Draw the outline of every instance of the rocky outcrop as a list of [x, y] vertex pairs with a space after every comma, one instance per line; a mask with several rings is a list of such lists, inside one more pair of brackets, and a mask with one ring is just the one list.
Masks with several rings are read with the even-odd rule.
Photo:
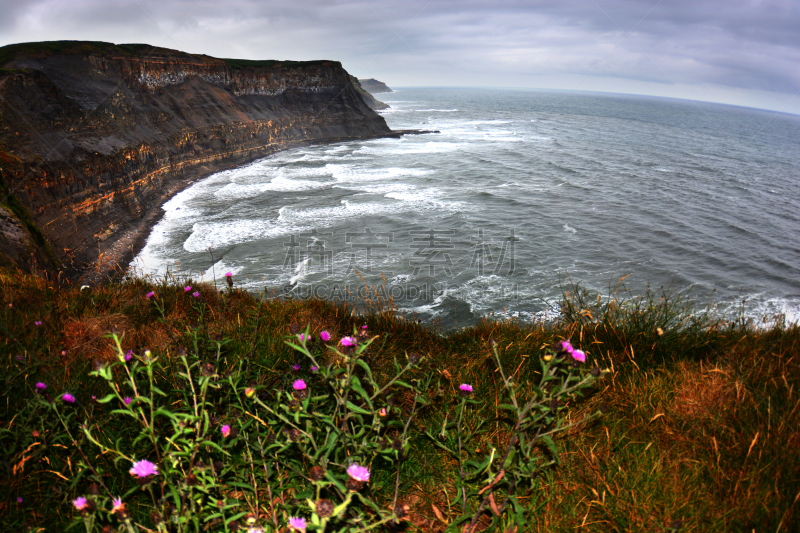
[[377, 111], [391, 108], [390, 106], [378, 100], [362, 87], [360, 81], [355, 76], [351, 76], [351, 80], [355, 88], [361, 93], [362, 97], [367, 104], [370, 108]]
[[160, 214], [162, 202], [189, 183], [216, 170], [233, 167], [297, 144], [396, 135], [366, 103], [339, 62], [331, 61], [295, 62], [227, 60], [148, 46], [62, 41], [0, 47], [0, 163], [4, 178], [4, 199], [13, 198], [17, 212], [0, 202], [0, 261], [31, 269], [33, 264], [69, 269], [74, 276], [95, 269], [105, 273], [134, 252]]
[[367, 91], [372, 94], [383, 93], [389, 93], [393, 92], [385, 83], [372, 78], [370, 79], [359, 79], [360, 85]]

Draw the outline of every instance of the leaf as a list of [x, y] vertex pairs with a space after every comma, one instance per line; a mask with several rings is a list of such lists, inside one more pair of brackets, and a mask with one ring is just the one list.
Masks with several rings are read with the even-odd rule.
[[431, 504], [432, 509], [437, 518], [438, 519], [446, 525], [448, 524], [448, 523], [444, 516], [435, 504]]
[[117, 395], [112, 393], [105, 396], [101, 399], [96, 400], [98, 403], [103, 404], [107, 403], [118, 396], [115, 396]]
[[357, 406], [350, 401], [347, 401], [346, 406], [347, 404], [347, 408], [356, 413], [367, 415], [373, 414], [371, 412], [367, 410]]

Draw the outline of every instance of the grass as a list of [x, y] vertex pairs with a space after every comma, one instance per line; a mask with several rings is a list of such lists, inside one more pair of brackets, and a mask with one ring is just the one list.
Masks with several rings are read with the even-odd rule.
[[[340, 337], [367, 323], [370, 332], [379, 335], [364, 354], [378, 382], [385, 383], [394, 374], [393, 362], [415, 352], [426, 357], [414, 379], [428, 373], [443, 391], [430, 390], [431, 406], [421, 411], [407, 433], [408, 457], [403, 461], [398, 503], [407, 512], [400, 528], [412, 531], [442, 531], [460, 515], [459, 461], [433, 442], [463, 382], [475, 386], [474, 403], [465, 405], [463, 422], [468, 431], [478, 428], [471, 445], [480, 453], [502, 448], [511, 435], [500, 410], [505, 385], [491, 346], [523, 396], [540, 377], [547, 345], [567, 337], [588, 353], [586, 366], [610, 369], [587, 395], [570, 400], [563, 411], [570, 428], [555, 439], [559, 462], [541, 470], [520, 497], [520, 504], [530, 511], [525, 531], [586, 531], [797, 531], [800, 527], [800, 463], [796, 452], [800, 439], [800, 360], [800, 328], [776, 320], [767, 325], [693, 309], [690, 302], [664, 291], [635, 296], [620, 292], [601, 299], [575, 288], [564, 297], [562, 317], [556, 322], [529, 324], [490, 320], [456, 332], [437, 332], [395, 314], [386, 302], [371, 302], [373, 312], [365, 317], [323, 301], [263, 300], [245, 292], [182, 280], [112, 282], [86, 290], [9, 270], [0, 270], [0, 361], [3, 366], [0, 445], [6, 452], [1, 463], [0, 522], [3, 530], [62, 531], [68, 524], [81, 528], [80, 516], [70, 502], [91, 489], [87, 461], [95, 465], [109, 489], [123, 491], [127, 466], [94, 449], [78, 431], [67, 438], [52, 411], [28, 408], [37, 397], [33, 384], [44, 380], [53, 395], [66, 390], [83, 399], [108, 393], [105, 383], [88, 375], [96, 361], [113, 362], [117, 353], [106, 332], [113, 330], [122, 338], [122, 350], [149, 351], [162, 357], [154, 380], [178, 395], [176, 363], [183, 347], [195, 345], [200, 358], [217, 357], [220, 375], [227, 369], [250, 376], [266, 390], [284, 381], [301, 357], [284, 342], [293, 324], [317, 334], [324, 329]], [[82, 401], [70, 414], [76, 424], [87, 419], [108, 435], [127, 434], [125, 416], [109, 414], [90, 401]], [[377, 503], [390, 506], [394, 490], [394, 470], [375, 468], [369, 485]], [[143, 532], [149, 523], [147, 499], [131, 492], [128, 508]], [[203, 316], [181, 285], [191, 284], [203, 301]], [[394, 398], [406, 412], [415, 406], [414, 394], [399, 394]], [[157, 291], [163, 314], [143, 295]], [[582, 417], [602, 407], [606, 415], [588, 422]], [[485, 512], [478, 521], [476, 531], [491, 518]], [[261, 500], [260, 512], [272, 512], [272, 506]], [[456, 445], [453, 432], [439, 441]]]

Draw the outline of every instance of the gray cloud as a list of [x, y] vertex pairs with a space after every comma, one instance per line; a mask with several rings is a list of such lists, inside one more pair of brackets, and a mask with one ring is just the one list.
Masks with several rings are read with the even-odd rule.
[[26, 41], [68, 39], [104, 40], [114, 42], [142, 42], [222, 57], [340, 60], [355, 75], [381, 77], [396, 85], [491, 85], [613, 90], [706, 99], [800, 111], [800, 102], [791, 99], [800, 91], [800, 3], [794, 0], [728, 0], [723, 3], [706, 0], [612, 0], [536, 1], [414, 0], [308, 1], [292, 4], [282, 1], [233, 0], [223, 3], [195, 0], [74, 0], [36, 0], [24, 2], [0, 0], [0, 45]]

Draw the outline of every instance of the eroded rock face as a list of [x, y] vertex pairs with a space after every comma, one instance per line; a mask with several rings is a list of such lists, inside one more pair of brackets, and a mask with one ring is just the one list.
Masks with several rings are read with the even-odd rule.
[[31, 45], [0, 48], [0, 58], [14, 56], [0, 67], [19, 70], [0, 71], [0, 161], [9, 190], [27, 209], [51, 245], [62, 266], [77, 274], [97, 265], [98, 257], [124, 236], [127, 243], [142, 239], [160, 212], [161, 203], [190, 182], [214, 171], [235, 166], [301, 143], [394, 135], [381, 117], [368, 107], [353, 85], [339, 62], [321, 61], [301, 63], [255, 62], [224, 60], [149, 47], [129, 47], [98, 43], [77, 43], [58, 50], [38, 51]]

